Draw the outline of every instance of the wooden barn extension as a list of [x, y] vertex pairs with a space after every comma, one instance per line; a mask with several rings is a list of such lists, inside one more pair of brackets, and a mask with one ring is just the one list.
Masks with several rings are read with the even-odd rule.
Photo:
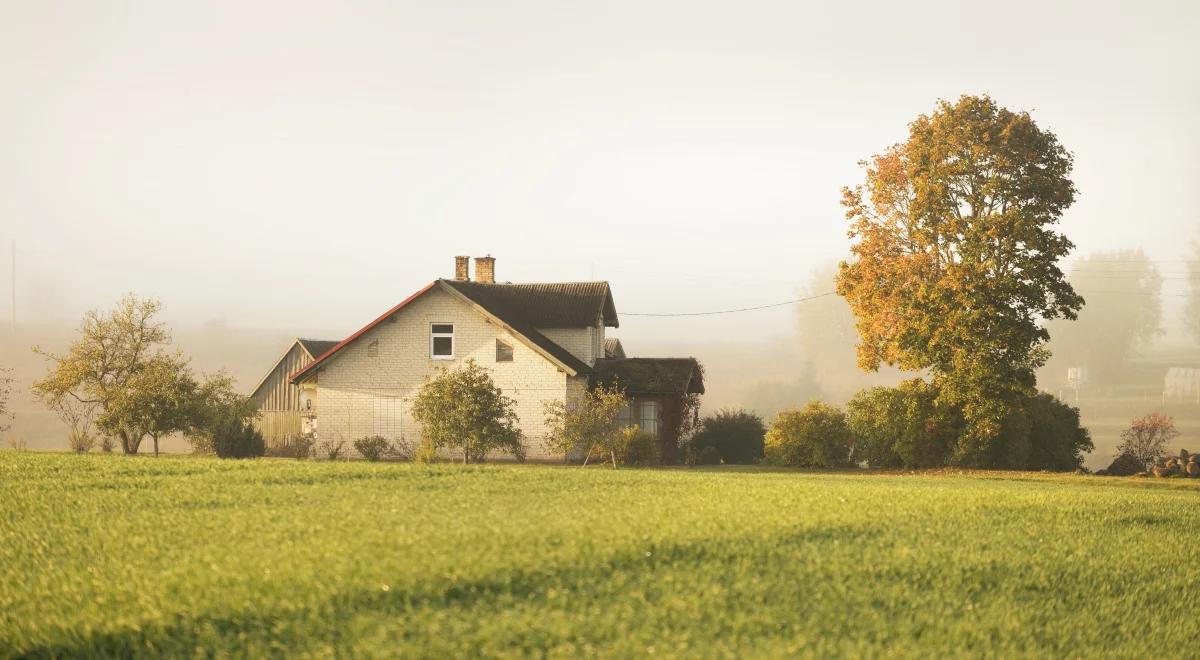
[[289, 375], [303, 368], [334, 347], [338, 342], [334, 341], [297, 338], [251, 393], [251, 398], [257, 403], [260, 414], [255, 423], [256, 427], [262, 433], [268, 449], [282, 449], [288, 446], [291, 440], [305, 431], [304, 425], [305, 413], [301, 406], [300, 388], [289, 380]]

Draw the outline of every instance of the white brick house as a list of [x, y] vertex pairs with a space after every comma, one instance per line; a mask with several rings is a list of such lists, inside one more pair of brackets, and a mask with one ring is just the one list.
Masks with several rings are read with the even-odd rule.
[[[375, 434], [414, 445], [421, 439], [420, 425], [411, 417], [411, 405], [421, 385], [441, 368], [454, 369], [469, 358], [490, 371], [495, 384], [515, 402], [530, 459], [554, 459], [544, 448], [543, 402], [555, 400], [570, 404], [586, 390], [601, 361], [607, 374], [627, 360], [606, 356], [606, 346], [620, 350], [619, 342], [606, 342], [605, 329], [619, 324], [608, 282], [529, 284], [495, 284], [493, 258], [476, 258], [476, 282], [468, 278], [468, 257], [456, 257], [456, 278], [433, 281], [292, 375], [313, 415], [312, 425], [318, 443], [344, 443], [344, 450], [351, 453], [354, 439]], [[626, 417], [655, 431], [662, 420], [658, 402], [633, 405]], [[683, 387], [695, 394], [703, 391], [702, 373], [693, 359], [694, 368]]]

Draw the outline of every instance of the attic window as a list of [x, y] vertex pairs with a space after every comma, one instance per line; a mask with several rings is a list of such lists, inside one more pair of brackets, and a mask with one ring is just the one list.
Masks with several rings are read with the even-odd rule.
[[377, 357], [379, 354], [379, 344], [378, 340], [374, 340], [368, 344], [368, 348], [367, 352], [369, 357]]
[[514, 358], [514, 352], [512, 346], [498, 339], [496, 341], [496, 362], [512, 362]]
[[453, 324], [431, 324], [431, 359], [453, 359], [454, 353], [454, 341], [453, 336], [454, 328]]

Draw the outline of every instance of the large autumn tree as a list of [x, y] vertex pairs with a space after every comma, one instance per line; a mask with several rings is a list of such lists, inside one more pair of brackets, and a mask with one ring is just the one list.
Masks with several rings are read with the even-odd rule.
[[1055, 226], [1077, 193], [1069, 176], [1073, 159], [1053, 134], [1038, 127], [1028, 113], [1001, 108], [988, 96], [964, 96], [954, 103], [941, 101], [933, 114], [920, 116], [909, 125], [909, 138], [864, 163], [865, 183], [842, 191], [850, 228], [852, 259], [840, 264], [837, 287], [856, 315], [859, 366], [872, 371], [885, 364], [932, 373], [941, 400], [962, 410], [967, 427], [951, 460], [962, 465], [987, 465], [993, 461], [1006, 419], [1035, 391], [1035, 370], [1047, 360], [1045, 320], [1074, 317], [1083, 304], [1057, 264], [1074, 246]]

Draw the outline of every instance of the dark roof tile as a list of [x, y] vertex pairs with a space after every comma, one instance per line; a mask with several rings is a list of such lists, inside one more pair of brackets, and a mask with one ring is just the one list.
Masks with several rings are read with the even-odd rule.
[[606, 327], [618, 327], [618, 318], [608, 282], [543, 283], [525, 284], [491, 284], [445, 279], [444, 282], [494, 313], [501, 309], [506, 315], [518, 317], [535, 328], [564, 328], [593, 326], [601, 316]]
[[590, 380], [591, 385], [617, 386], [632, 394], [704, 394], [703, 368], [695, 358], [604, 358], [596, 361]]

